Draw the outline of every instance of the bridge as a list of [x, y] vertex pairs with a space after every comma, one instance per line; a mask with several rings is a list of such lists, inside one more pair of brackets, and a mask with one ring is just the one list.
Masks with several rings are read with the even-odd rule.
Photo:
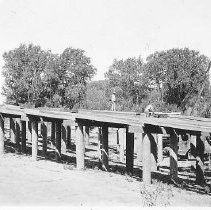
[[[147, 117], [142, 113], [92, 110], [79, 110], [75, 113], [68, 110], [58, 110], [46, 108], [23, 108], [18, 106], [6, 105], [0, 107], [0, 155], [4, 154], [5, 131], [4, 122], [7, 118], [10, 123], [10, 140], [17, 145], [21, 152], [25, 153], [26, 147], [26, 141], [32, 141], [32, 160], [36, 161], [38, 152], [38, 124], [41, 124], [42, 129], [42, 145], [44, 155], [47, 151], [47, 134], [50, 121], [51, 129], [51, 138], [55, 140], [55, 149], [58, 154], [57, 161], [61, 159], [61, 151], [64, 144], [62, 134], [62, 128], [67, 135], [66, 139], [70, 138], [70, 126], [75, 127], [76, 157], [76, 161], [77, 169], [81, 170], [85, 168], [85, 163], [84, 159], [85, 151], [85, 140], [89, 135], [89, 126], [99, 127], [99, 139], [101, 150], [101, 161], [104, 168], [109, 171], [108, 150], [108, 128], [118, 128], [121, 133], [120, 142], [126, 136], [126, 169], [127, 173], [132, 173], [134, 166], [134, 135], [138, 135], [137, 144], [138, 150], [142, 157], [143, 182], [146, 184], [151, 184], [151, 176], [152, 168], [156, 168], [163, 159], [163, 135], [168, 135], [170, 138], [170, 178], [177, 181], [178, 175], [178, 138], [185, 135], [190, 139], [192, 148], [191, 152], [196, 160], [196, 181], [201, 182], [204, 178], [204, 143], [206, 138], [210, 136], [211, 126], [211, 119], [199, 118], [187, 116], [182, 116], [178, 113], [155, 113], [156, 117]], [[124, 155], [124, 149], [121, 143], [120, 144], [120, 156]]]

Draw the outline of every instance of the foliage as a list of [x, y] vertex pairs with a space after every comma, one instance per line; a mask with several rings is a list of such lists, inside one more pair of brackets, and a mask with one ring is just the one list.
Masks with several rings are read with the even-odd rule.
[[205, 75], [209, 60], [206, 56], [200, 54], [198, 51], [190, 50], [187, 48], [182, 49], [171, 49], [166, 51], [156, 52], [147, 57], [147, 62], [144, 66], [144, 71], [147, 78], [148, 78], [151, 85], [159, 90], [163, 100], [167, 103], [172, 104], [176, 104], [177, 106], [182, 108], [189, 103], [191, 99], [197, 95], [202, 84], [206, 79], [206, 87], [202, 94], [205, 95], [205, 93], [208, 89], [209, 85], [208, 79], [208, 75], [209, 74]]
[[43, 51], [39, 46], [29, 45], [20, 45], [20, 47], [7, 53], [4, 53], [3, 57], [5, 61], [3, 74], [5, 77], [5, 84], [3, 88], [3, 94], [6, 96], [9, 103], [13, 102], [17, 104], [20, 103], [27, 103], [34, 104], [38, 106], [43, 106], [45, 105], [53, 107], [58, 107], [62, 106], [72, 108], [77, 104], [81, 104], [84, 99], [87, 82], [91, 79], [96, 72], [96, 70], [91, 63], [91, 59], [84, 55], [84, 51], [79, 49], [67, 48], [64, 51], [61, 55], [52, 54], [51, 51]]
[[106, 78], [109, 82], [110, 90], [110, 96], [112, 93], [112, 91], [116, 91], [117, 101], [118, 99], [117, 103], [122, 104], [124, 108], [124, 106], [128, 107], [128, 102], [126, 106], [124, 102], [129, 100], [131, 105], [135, 104], [139, 104], [143, 98], [147, 95], [148, 87], [146, 83], [146, 81], [143, 77], [143, 73], [142, 69], [143, 63], [142, 59], [140, 57], [138, 58], [130, 58], [123, 60], [124, 59], [120, 60], [115, 59], [112, 64], [109, 68], [108, 72], [105, 73]]
[[17, 48], [8, 52], [3, 54], [3, 58], [5, 62], [3, 69], [3, 74], [5, 78], [5, 84], [3, 87], [3, 95], [7, 96], [7, 101], [15, 103], [24, 103], [28, 102], [31, 103], [35, 103], [40, 96], [42, 89], [41, 78], [41, 74], [45, 67], [47, 59], [47, 53], [42, 50], [39, 46], [35, 46], [31, 44], [27, 46], [22, 44]]

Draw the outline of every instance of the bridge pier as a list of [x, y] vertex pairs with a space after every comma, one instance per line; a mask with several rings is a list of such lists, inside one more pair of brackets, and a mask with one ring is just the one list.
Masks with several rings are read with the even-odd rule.
[[0, 116], [0, 155], [3, 155], [4, 153], [4, 119], [1, 113]]
[[61, 160], [61, 129], [62, 121], [58, 120], [55, 122], [56, 126], [56, 135], [55, 144], [57, 156], [56, 154], [56, 160], [59, 161]]
[[32, 140], [32, 126], [31, 121], [28, 121], [27, 134], [27, 138], [28, 142], [30, 142], [31, 144]]
[[150, 184], [151, 184], [151, 144], [149, 135], [151, 134], [145, 133], [143, 140], [143, 150], [142, 148], [143, 156], [143, 163], [142, 167], [143, 171], [143, 183], [147, 185]]
[[88, 145], [89, 145], [89, 126], [84, 126], [84, 132], [85, 144]]
[[79, 124], [75, 127], [76, 131], [76, 161], [77, 169], [79, 170], [83, 170], [85, 168], [84, 163], [84, 158], [85, 148], [84, 143], [83, 126], [80, 124]]
[[127, 129], [126, 132], [126, 172], [130, 174], [131, 173], [133, 173], [134, 157], [134, 133], [129, 133]]
[[178, 150], [178, 137], [175, 131], [176, 130], [170, 129], [170, 178], [173, 180], [177, 180], [178, 176], [178, 156], [177, 158]]
[[158, 161], [156, 162], [160, 163], [163, 159], [163, 134], [157, 134], [157, 148], [158, 150], [157, 151]]
[[16, 137], [16, 133], [15, 129], [16, 131], [15, 126], [15, 118], [10, 117], [10, 141], [13, 143], [15, 143], [15, 137], [16, 139], [15, 135]]
[[16, 136], [15, 140], [16, 138], [15, 142], [16, 140], [16, 146], [18, 149], [19, 152], [21, 148], [20, 149], [21, 144], [20, 146], [21, 140], [21, 125], [20, 118], [17, 118], [16, 121], [16, 133], [15, 138]]
[[124, 153], [125, 141], [126, 135], [125, 130], [124, 128], [120, 128], [119, 131], [119, 158], [120, 162], [124, 163], [124, 159], [125, 161], [124, 157]]
[[62, 137], [61, 148], [61, 152], [65, 154], [67, 149], [67, 127], [63, 122], [62, 127]]
[[47, 154], [47, 122], [46, 122], [42, 120], [41, 121], [41, 132], [43, 140], [43, 147], [42, 145], [43, 152], [43, 154], [46, 158]]
[[108, 158], [109, 157], [108, 150], [108, 125], [107, 127], [106, 125], [102, 127], [102, 151], [101, 149], [102, 155], [102, 167], [107, 171], [109, 171], [109, 167]]
[[26, 121], [22, 120], [21, 121], [21, 151], [22, 153], [26, 153]]
[[35, 161], [37, 160], [38, 140], [38, 121], [35, 119], [34, 118], [31, 122], [32, 128], [32, 160]]
[[144, 134], [142, 133], [137, 133], [136, 136], [137, 139], [136, 140], [137, 146], [136, 144], [137, 150], [137, 160], [140, 165], [140, 162], [142, 162], [143, 152], [142, 151], [143, 147], [142, 149], [143, 145], [143, 138]]

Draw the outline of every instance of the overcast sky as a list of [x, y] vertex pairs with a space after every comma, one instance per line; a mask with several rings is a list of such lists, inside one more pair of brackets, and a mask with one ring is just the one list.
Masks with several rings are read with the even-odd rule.
[[[0, 0], [0, 70], [3, 65], [2, 54], [17, 47], [22, 43], [40, 45], [42, 49], [48, 49], [56, 53], [61, 53], [65, 48], [69, 47], [80, 48], [85, 50], [87, 56], [91, 57], [93, 65], [97, 68], [97, 74], [94, 79], [96, 80], [104, 78], [104, 74], [112, 63], [114, 58], [120, 59], [130, 57], [137, 57], [140, 55], [145, 59], [147, 55], [156, 51], [168, 49], [175, 47], [187, 47], [197, 50], [211, 58], [211, 1], [207, 0]], [[3, 82], [2, 75], [0, 78], [0, 89]], [[0, 96], [0, 103], [4, 100]]]

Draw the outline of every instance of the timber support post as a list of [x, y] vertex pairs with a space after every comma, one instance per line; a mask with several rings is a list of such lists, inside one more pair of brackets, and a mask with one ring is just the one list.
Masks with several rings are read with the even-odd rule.
[[63, 122], [62, 127], [62, 137], [61, 148], [61, 152], [64, 154], [66, 154], [67, 148], [67, 127]]
[[204, 147], [205, 149], [204, 142], [206, 137], [205, 137], [204, 133], [200, 132], [197, 136], [196, 143], [196, 183], [202, 186], [204, 186], [206, 184], [204, 174]]
[[19, 152], [21, 149], [20, 145], [21, 141], [21, 125], [20, 118], [17, 118], [16, 121], [16, 145], [18, 149]]
[[136, 136], [137, 140], [136, 138], [137, 144], [137, 159], [140, 165], [140, 162], [142, 162], [143, 152], [142, 153], [143, 141], [143, 135], [145, 134], [141, 133], [137, 133]]
[[84, 132], [85, 144], [88, 145], [89, 145], [89, 128], [90, 130], [89, 126], [84, 126]]
[[144, 136], [143, 141], [143, 146], [142, 150], [143, 154], [143, 182], [146, 186], [147, 185], [151, 184], [151, 145], [150, 138], [148, 133], [147, 132]]
[[55, 146], [55, 123], [53, 120], [51, 123], [51, 141], [54, 146]]
[[83, 127], [79, 122], [75, 129], [76, 131], [76, 162], [77, 168], [78, 170], [82, 170], [85, 169], [84, 158], [85, 153], [84, 138], [83, 131]]
[[35, 161], [37, 160], [38, 146], [38, 121], [36, 119], [32, 119], [31, 123], [32, 127], [32, 160]]
[[31, 144], [32, 140], [32, 125], [30, 119], [28, 122], [27, 136], [28, 143], [29, 141]]
[[178, 177], [178, 156], [177, 158], [178, 150], [178, 136], [175, 130], [174, 129], [170, 129], [170, 134], [169, 132], [170, 136], [170, 178], [174, 181], [176, 181]]
[[10, 117], [10, 139], [12, 143], [15, 143], [16, 136], [15, 138], [16, 135], [16, 133], [15, 129], [16, 131], [15, 126], [15, 118]]
[[55, 124], [56, 124], [56, 137], [55, 142], [57, 156], [56, 154], [56, 160], [59, 161], [61, 160], [61, 129], [62, 121], [58, 120]]
[[126, 171], [128, 174], [132, 174], [133, 173], [134, 157], [134, 133], [129, 133], [127, 129], [126, 132]]
[[66, 141], [67, 141], [67, 145], [66, 145], [68, 149], [71, 147], [71, 126], [69, 125], [67, 125], [67, 131], [66, 129], [67, 133], [66, 138], [67, 138]]
[[4, 119], [1, 113], [0, 116], [0, 155], [3, 155], [4, 153]]
[[160, 163], [163, 159], [163, 134], [157, 134], [157, 143], [158, 147], [157, 145], [158, 151], [157, 153], [158, 157], [158, 163]]
[[26, 121], [23, 121], [22, 119], [21, 124], [21, 151], [22, 153], [26, 153]]
[[108, 158], [109, 157], [108, 150], [108, 127], [109, 126], [106, 125], [102, 126], [102, 148], [101, 153], [102, 151], [102, 167], [107, 171], [109, 171], [109, 167]]
[[123, 164], [124, 160], [124, 149], [125, 145], [124, 147], [126, 135], [124, 131], [125, 129], [124, 128], [120, 128], [119, 131], [119, 158], [120, 162], [122, 162]]
[[42, 120], [44, 119], [41, 119], [41, 132], [43, 140], [43, 149], [42, 147], [43, 151], [43, 154], [46, 158], [47, 154], [47, 123]]

